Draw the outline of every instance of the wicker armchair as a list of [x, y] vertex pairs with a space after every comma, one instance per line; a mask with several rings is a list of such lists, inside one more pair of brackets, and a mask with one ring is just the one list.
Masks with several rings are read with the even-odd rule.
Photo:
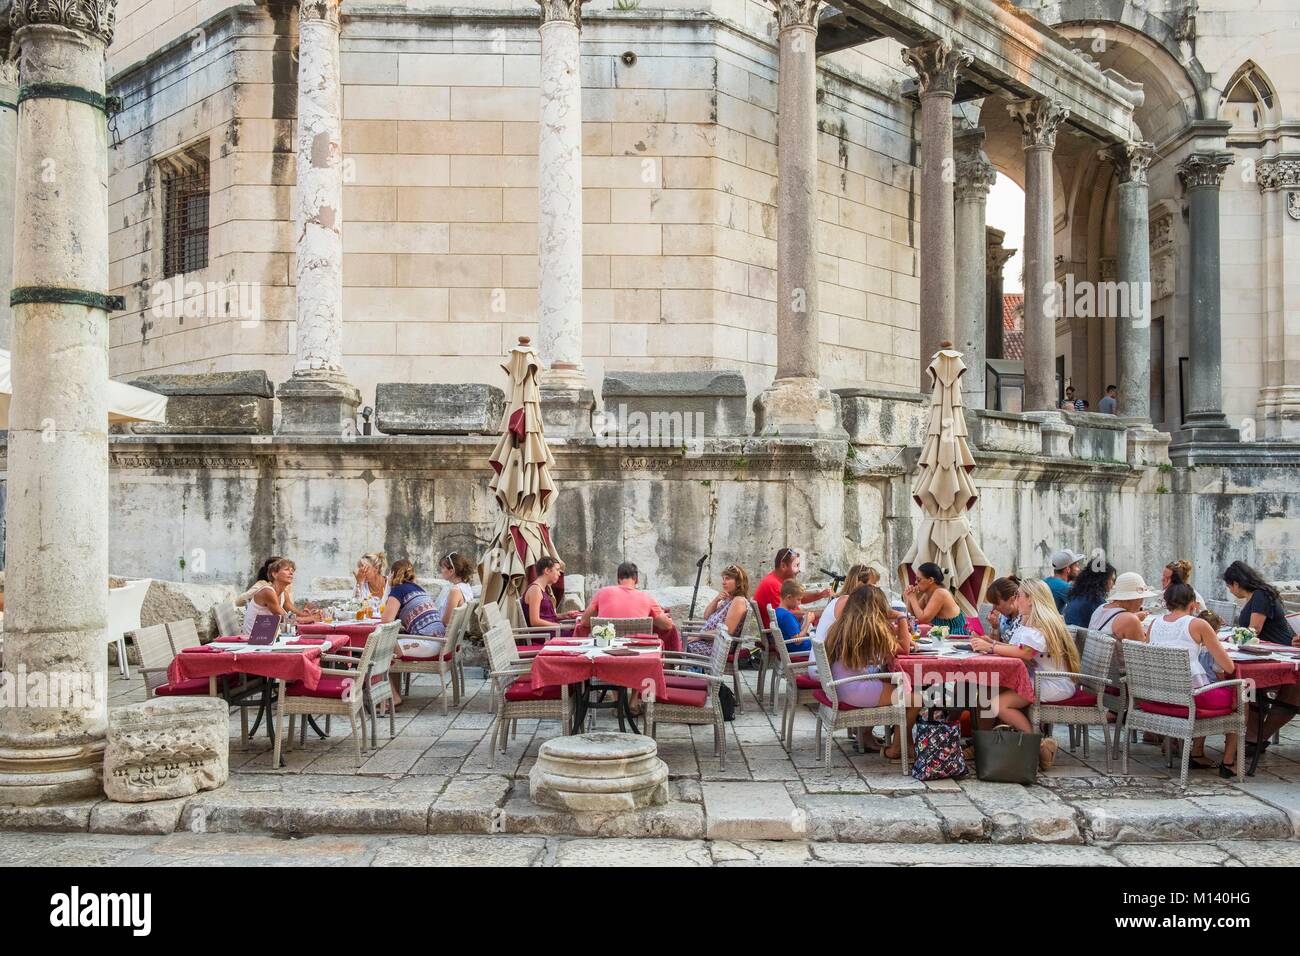
[[[839, 729], [882, 726], [895, 728], [900, 744], [900, 756], [902, 771], [905, 775], [910, 773], [905, 695], [901, 691], [907, 686], [903, 674], [896, 672], [857, 675], [837, 680], [832, 679], [832, 670], [823, 642], [813, 641], [813, 656], [819, 673], [820, 687], [813, 692], [818, 704], [817, 710], [816, 741], [819, 752], [819, 761], [829, 769], [832, 761], [834, 731]], [[871, 708], [858, 708], [839, 703], [837, 688], [847, 684], [862, 682], [868, 680], [886, 681], [901, 689], [890, 704]], [[823, 724], [827, 731], [823, 750], [822, 735]]]
[[[761, 704], [762, 688], [766, 666], [766, 652], [763, 648], [762, 624], [753, 600], [749, 599], [740, 632], [732, 637], [733, 644], [726, 662], [725, 673], [730, 675], [736, 702], [736, 714], [743, 713], [743, 700], [741, 680], [739, 672], [740, 663], [754, 653], [759, 653], [758, 692]], [[704, 630], [702, 620], [687, 625], [685, 629], [680, 629], [684, 647], [694, 640], [701, 640], [706, 636], [712, 637], [715, 632]], [[748, 644], [752, 642], [756, 645], [752, 651]]]
[[1239, 612], [1235, 602], [1208, 598], [1205, 601], [1206, 609], [1212, 611], [1220, 617], [1226, 625], [1235, 626]]
[[491, 685], [495, 723], [492, 728], [489, 766], [494, 767], [497, 750], [506, 751], [508, 734], [518, 719], [558, 720], [563, 732], [567, 732], [572, 710], [567, 685], [533, 688], [531, 681], [531, 663], [528, 657], [521, 656], [514, 641], [509, 623], [502, 620], [488, 629], [484, 641], [489, 661]]
[[[1178, 647], [1155, 646], [1130, 641], [1125, 648], [1126, 676], [1131, 703], [1125, 722], [1125, 731], [1147, 731], [1166, 736], [1166, 747], [1173, 738], [1183, 742], [1181, 750], [1180, 786], [1186, 787], [1191, 741], [1196, 737], [1226, 734], [1238, 734], [1237, 782], [1244, 782], [1244, 745], [1247, 715], [1247, 681], [1240, 679], [1226, 680], [1193, 689], [1190, 664], [1186, 650]], [[1236, 697], [1232, 709], [1197, 710], [1197, 698], [1213, 688], [1236, 687]], [[1123, 733], [1121, 772], [1127, 774], [1129, 750], [1129, 733]], [[1172, 768], [1172, 748], [1168, 748], [1168, 762]]]
[[[461, 642], [466, 632], [473, 613], [473, 602], [467, 602], [454, 610], [446, 632], [442, 653], [435, 658], [395, 659], [390, 666], [391, 673], [402, 675], [402, 693], [408, 695], [412, 676], [416, 674], [433, 674], [439, 676], [444, 714], [449, 714], [448, 695], [448, 676], [451, 681], [450, 685], [452, 701], [459, 707], [464, 687], [463, 665], [460, 653]], [[398, 641], [406, 635], [398, 634]], [[408, 635], [416, 639], [420, 635]]]
[[242, 633], [242, 620], [238, 610], [233, 600], [228, 599], [215, 605], [213, 611], [216, 623], [217, 635], [221, 637], [231, 637]]
[[[1060, 723], [1070, 725], [1070, 752], [1075, 750], [1076, 728], [1081, 729], [1083, 756], [1089, 756], [1089, 727], [1102, 726], [1105, 747], [1106, 771], [1110, 772], [1112, 755], [1108, 708], [1105, 700], [1107, 690], [1115, 686], [1110, 675], [1116, 640], [1109, 636], [1082, 628], [1073, 628], [1084, 635], [1080, 673], [1039, 670], [1034, 675], [1035, 701], [1031, 704], [1029, 717], [1032, 727]], [[1071, 698], [1048, 703], [1042, 702], [1040, 688], [1043, 678], [1068, 675], [1080, 687]]]
[[653, 738], [660, 723], [672, 723], [692, 725], [712, 725], [714, 729], [715, 754], [719, 759], [720, 769], [725, 769], [725, 722], [719, 698], [719, 690], [724, 680], [724, 672], [733, 640], [723, 629], [719, 629], [708, 657], [682, 652], [665, 652], [663, 656], [666, 693], [657, 699], [646, 701], [645, 734]]
[[[358, 758], [362, 756], [365, 743], [365, 719], [367, 707], [371, 709], [373, 722], [374, 704], [383, 694], [367, 694], [367, 685], [374, 682], [376, 690], [380, 682], [392, 693], [388, 683], [387, 670], [397, 639], [400, 622], [376, 626], [368, 637], [359, 659], [350, 655], [326, 654], [321, 657], [324, 665], [336, 664], [341, 666], [323, 666], [320, 684], [313, 690], [307, 690], [301, 682], [290, 684], [280, 681], [276, 712], [278, 728], [273, 749], [273, 767], [279, 767], [282, 743], [286, 740], [285, 717], [289, 717], [288, 740], [291, 747], [296, 717], [310, 715], [347, 716], [350, 721]], [[376, 663], [382, 661], [382, 681], [376, 681]]]
[[639, 634], [654, 634], [653, 621], [651, 617], [632, 618], [594, 617], [591, 622], [592, 629], [602, 625], [609, 624], [614, 627], [616, 636], [621, 637], [627, 637]]
[[807, 673], [811, 665], [808, 652], [798, 653], [797, 658], [791, 655], [790, 646], [809, 638], [797, 638], [786, 639], [776, 623], [774, 615], [768, 618], [774, 622], [768, 629], [769, 638], [777, 653], [777, 667], [772, 671], [772, 695], [781, 679], [785, 681], [781, 734], [784, 747], [789, 753], [793, 748], [793, 733], [795, 720], [799, 707], [816, 704], [814, 692], [821, 684]]
[[190, 617], [166, 623], [167, 632], [173, 652], [177, 655], [188, 648], [201, 646], [202, 642], [197, 631], [194, 621]]
[[168, 680], [167, 671], [175, 655], [167, 631], [167, 625], [160, 624], [136, 629], [133, 633], [133, 640], [139, 654], [140, 664], [139, 670], [144, 680], [147, 698], [158, 696], [176, 696], [209, 695], [210, 683], [207, 678], [187, 680], [171, 685]]

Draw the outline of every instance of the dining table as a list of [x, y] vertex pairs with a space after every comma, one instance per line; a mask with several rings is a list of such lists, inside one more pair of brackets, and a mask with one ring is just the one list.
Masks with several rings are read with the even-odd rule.
[[[954, 685], [968, 689], [948, 709], [970, 710], [973, 727], [978, 711], [993, 706], [992, 696], [986, 701], [970, 694], [969, 688], [978, 688], [994, 696], [1003, 689], [1010, 689], [1029, 702], [1035, 700], [1034, 682], [1024, 662], [1018, 658], [976, 653], [969, 649], [969, 644], [961, 640], [932, 639], [927, 643], [913, 644], [915, 652], [895, 657], [895, 669], [903, 674], [910, 686], [928, 695], [936, 693], [932, 688]], [[926, 706], [942, 707], [943, 703]]]
[[[1264, 729], [1279, 690], [1300, 681], [1300, 649], [1282, 645], [1273, 646], [1266, 643], [1251, 645], [1255, 650], [1248, 651], [1235, 646], [1224, 646], [1234, 663], [1234, 672], [1230, 677], [1250, 681], [1254, 692], [1256, 728], [1256, 741], [1265, 740]], [[1263, 750], [1257, 746], [1246, 771], [1248, 776], [1254, 776]]]
[[307, 636], [329, 637], [346, 636], [348, 645], [352, 647], [363, 648], [368, 637], [381, 622], [377, 617], [368, 619], [298, 624], [296, 629], [300, 635]]
[[[615, 707], [621, 731], [626, 722], [637, 732], [636, 716], [631, 712], [628, 692], [633, 691], [643, 699], [658, 699], [666, 694], [663, 654], [663, 641], [654, 634], [641, 634], [613, 639], [608, 646], [600, 646], [591, 638], [558, 638], [547, 641], [532, 657], [530, 678], [533, 687], [579, 684], [572, 733], [580, 733], [589, 711], [601, 707]], [[603, 696], [612, 691], [616, 695], [613, 704], [603, 704]], [[602, 700], [593, 704], [589, 698], [599, 691]]]

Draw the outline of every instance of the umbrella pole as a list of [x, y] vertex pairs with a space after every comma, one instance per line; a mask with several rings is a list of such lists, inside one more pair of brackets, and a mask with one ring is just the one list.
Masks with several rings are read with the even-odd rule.
[[708, 558], [707, 552], [697, 561], [697, 573], [688, 618], [694, 618], [696, 605], [702, 574], [703, 568]]

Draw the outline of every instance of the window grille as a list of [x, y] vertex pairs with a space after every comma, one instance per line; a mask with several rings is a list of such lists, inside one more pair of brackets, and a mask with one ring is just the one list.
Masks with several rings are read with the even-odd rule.
[[208, 264], [209, 244], [209, 162], [205, 143], [201, 150], [192, 149], [161, 160], [164, 221], [163, 228], [163, 248], [164, 278], [201, 270]]

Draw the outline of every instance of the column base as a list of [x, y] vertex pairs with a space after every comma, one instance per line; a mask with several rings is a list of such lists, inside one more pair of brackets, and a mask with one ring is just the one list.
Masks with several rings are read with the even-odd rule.
[[1169, 434], [1156, 429], [1148, 422], [1136, 422], [1131, 424], [1127, 432], [1127, 463], [1132, 467], [1156, 467], [1169, 464], [1169, 448], [1172, 438]]
[[1239, 430], [1230, 426], [1225, 416], [1220, 413], [1207, 413], [1198, 415], [1188, 416], [1177, 435], [1177, 444], [1189, 444], [1223, 442], [1237, 442], [1241, 440]]
[[586, 373], [580, 366], [567, 363], [558, 363], [541, 371], [538, 376], [539, 387], [557, 389], [580, 390], [588, 388]]
[[543, 424], [548, 438], [589, 438], [594, 436], [592, 421], [596, 402], [592, 389], [543, 384], [540, 389]]
[[839, 397], [823, 386], [819, 380], [808, 377], [778, 378], [754, 399], [755, 434], [761, 437], [810, 437], [837, 440], [847, 440], [847, 434], [842, 424], [841, 408]]
[[33, 806], [103, 796], [103, 763], [106, 741], [98, 740], [81, 745], [66, 745], [26, 748], [0, 747], [0, 805]]
[[[1259, 422], [1255, 437], [1269, 440], [1300, 441], [1300, 386], [1270, 386], [1260, 390], [1257, 412]], [[1243, 435], [1243, 440], [1249, 440], [1249, 436]]]
[[288, 435], [351, 436], [356, 434], [356, 410], [360, 403], [360, 395], [357, 389], [342, 379], [296, 375], [276, 389], [281, 407], [281, 417], [278, 433]]

